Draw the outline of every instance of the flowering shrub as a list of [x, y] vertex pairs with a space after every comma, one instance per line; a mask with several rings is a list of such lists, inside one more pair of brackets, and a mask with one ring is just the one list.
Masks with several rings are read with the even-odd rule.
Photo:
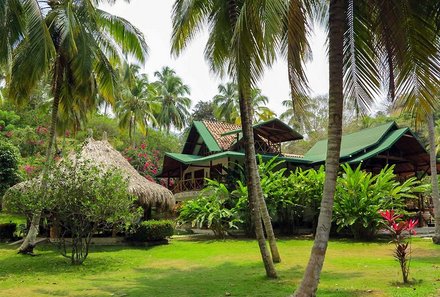
[[402, 272], [403, 282], [408, 284], [408, 278], [410, 266], [411, 254], [411, 235], [417, 234], [414, 229], [418, 223], [417, 219], [402, 220], [403, 215], [399, 214], [395, 214], [394, 210], [387, 210], [385, 211], [381, 211], [380, 214], [383, 218], [385, 224], [387, 228], [391, 233], [393, 239], [392, 241], [395, 245], [395, 249], [394, 256], [399, 263]]
[[[167, 187], [167, 179], [157, 178], [156, 176], [161, 170], [161, 165], [162, 159], [158, 150], [151, 150], [146, 143], [142, 143], [139, 147], [129, 147], [124, 150], [123, 153], [129, 163], [143, 176], [150, 181], [158, 183], [163, 186]], [[172, 185], [174, 181], [170, 180], [170, 185]]]

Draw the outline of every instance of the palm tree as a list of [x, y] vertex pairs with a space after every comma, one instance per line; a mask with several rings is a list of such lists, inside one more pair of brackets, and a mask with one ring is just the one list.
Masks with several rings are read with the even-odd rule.
[[[117, 63], [120, 59], [119, 52], [131, 56], [137, 60], [143, 62], [147, 52], [147, 47], [142, 34], [126, 20], [109, 14], [95, 7], [102, 1], [78, 1], [68, 0], [56, 1], [50, 0], [45, 5], [33, 0], [25, 0], [21, 1], [5, 0], [6, 5], [21, 5], [18, 17], [22, 26], [22, 30], [19, 35], [8, 34], [16, 38], [8, 48], [12, 51], [12, 60], [8, 82], [8, 97], [21, 101], [28, 99], [39, 82], [47, 73], [51, 73], [51, 91], [53, 98], [50, 129], [42, 184], [43, 190], [47, 185], [45, 181], [52, 158], [56, 127], [60, 110], [69, 110], [75, 106], [92, 106], [98, 94], [110, 102], [114, 102], [116, 91], [116, 78], [111, 61]], [[25, 253], [32, 253], [40, 219], [40, 211], [34, 215], [29, 232], [19, 251]], [[10, 24], [3, 23], [0, 32], [12, 32], [16, 29], [5, 28]]]
[[205, 50], [205, 57], [209, 62], [212, 70], [217, 73], [222, 74], [226, 71], [237, 85], [243, 135], [245, 146], [245, 163], [247, 170], [247, 183], [249, 194], [249, 201], [256, 234], [266, 272], [269, 277], [276, 277], [276, 272], [266, 246], [261, 219], [263, 217], [271, 248], [272, 255], [275, 260], [279, 260], [279, 254], [277, 250], [270, 221], [263, 197], [256, 162], [253, 131], [252, 127], [251, 90], [255, 86], [263, 71], [264, 65], [271, 64], [275, 56], [274, 50], [279, 42], [279, 31], [282, 26], [281, 16], [285, 13], [285, 1], [271, 1], [270, 5], [262, 5], [260, 11], [254, 3], [263, 1], [239, 1], [234, 0], [218, 1], [177, 0], [174, 5], [173, 14], [173, 30], [172, 51], [178, 55], [206, 22], [210, 34]]
[[189, 110], [191, 106], [191, 99], [185, 96], [190, 95], [190, 90], [189, 86], [185, 85], [180, 77], [177, 76], [174, 70], [169, 67], [163, 67], [161, 71], [157, 71], [153, 74], [159, 79], [154, 83], [158, 94], [157, 98], [161, 105], [161, 109], [157, 117], [159, 127], [164, 128], [168, 135], [172, 126], [180, 130], [184, 128], [188, 121], [190, 114]]
[[[235, 83], [230, 82], [225, 85], [221, 84], [218, 87], [218, 94], [213, 97], [213, 101], [216, 106], [215, 114], [219, 119], [229, 123], [240, 125], [241, 121], [239, 110], [239, 102], [238, 89]], [[253, 122], [265, 121], [275, 117], [277, 115], [272, 110], [265, 106], [268, 102], [268, 97], [263, 95], [261, 89], [257, 88], [252, 88], [250, 97], [252, 116]]]
[[315, 296], [327, 247], [332, 215], [333, 201], [339, 164], [339, 158], [342, 126], [343, 94], [344, 89], [347, 98], [355, 100], [358, 108], [367, 109], [372, 98], [379, 92], [382, 78], [385, 73], [390, 98], [402, 96], [409, 102], [418, 99], [418, 106], [424, 108], [425, 113], [435, 107], [433, 91], [438, 88], [438, 81], [431, 77], [439, 77], [438, 45], [432, 37], [432, 5], [438, 5], [437, 1], [366, 1], [362, 2], [337, 0], [331, 0], [329, 7], [329, 115], [328, 146], [326, 164], [326, 178], [315, 240], [303, 280], [295, 293], [295, 296]]
[[134, 138], [137, 125], [144, 133], [146, 135], [150, 124], [154, 126], [158, 124], [155, 115], [160, 107], [156, 99], [157, 96], [156, 91], [153, 85], [149, 83], [148, 78], [145, 74], [139, 74], [139, 68], [135, 65], [126, 65], [122, 73], [120, 97], [116, 105], [116, 113], [119, 120], [119, 126], [122, 128], [129, 128], [129, 133], [130, 141], [135, 148], [135, 142]]
[[228, 123], [232, 123], [236, 124], [239, 123], [239, 118], [240, 116], [238, 110], [238, 95], [237, 84], [230, 82], [223, 84], [218, 85], [218, 94], [213, 97], [213, 102], [216, 106], [215, 110], [215, 114], [217, 118], [224, 121]]

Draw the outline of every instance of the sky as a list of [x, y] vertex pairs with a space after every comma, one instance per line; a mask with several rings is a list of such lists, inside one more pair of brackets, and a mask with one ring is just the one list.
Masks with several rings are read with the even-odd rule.
[[[149, 56], [144, 67], [144, 72], [148, 74], [150, 81], [154, 81], [154, 72], [165, 66], [169, 66], [175, 70], [177, 75], [192, 89], [190, 97], [193, 101], [193, 107], [197, 102], [211, 100], [217, 93], [218, 84], [228, 82], [227, 78], [222, 79], [210, 72], [209, 67], [204, 58], [203, 53], [207, 38], [207, 32], [202, 32], [192, 41], [184, 52], [179, 57], [175, 58], [170, 55], [170, 42], [172, 29], [171, 18], [172, 6], [175, 0], [132, 0], [129, 4], [123, 1], [118, 1], [114, 6], [105, 5], [101, 8], [108, 12], [126, 19], [142, 31], [149, 47]], [[325, 47], [326, 36], [324, 31], [316, 27], [310, 41], [314, 59], [305, 66], [311, 89], [311, 95], [320, 95], [328, 93], [328, 60]], [[280, 115], [285, 109], [282, 105], [283, 100], [289, 99], [289, 88], [287, 72], [287, 65], [284, 59], [280, 58], [271, 68], [266, 71], [258, 86], [269, 99], [268, 107]]]

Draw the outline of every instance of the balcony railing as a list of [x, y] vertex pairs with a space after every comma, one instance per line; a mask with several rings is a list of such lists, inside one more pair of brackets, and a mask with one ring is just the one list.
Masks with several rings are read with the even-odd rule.
[[205, 179], [203, 178], [194, 178], [196, 179], [179, 180], [175, 185], [172, 191], [174, 194], [183, 192], [188, 191], [197, 191], [202, 190], [205, 184]]

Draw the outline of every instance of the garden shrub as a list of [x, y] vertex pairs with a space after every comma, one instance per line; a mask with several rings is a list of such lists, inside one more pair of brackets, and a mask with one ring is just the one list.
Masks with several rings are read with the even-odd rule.
[[132, 237], [133, 240], [142, 242], [155, 241], [161, 241], [173, 235], [174, 231], [174, 222], [170, 220], [148, 220], [150, 221], [145, 221], [140, 224], [136, 230], [136, 231]]
[[425, 192], [426, 186], [420, 184], [415, 178], [411, 178], [402, 183], [398, 182], [393, 171], [394, 166], [387, 166], [374, 176], [372, 173], [362, 171], [359, 165], [354, 171], [348, 164], [342, 164], [343, 174], [338, 178], [337, 187], [334, 204], [334, 215], [333, 219], [336, 223], [339, 230], [346, 227], [350, 229], [353, 236], [357, 239], [363, 239], [368, 240], [373, 238], [382, 223], [382, 218], [379, 211], [386, 209], [393, 209], [397, 212], [402, 212], [405, 205], [405, 198], [416, 198], [415, 193], [421, 192]]
[[0, 241], [11, 240], [14, 238], [14, 234], [16, 230], [17, 225], [14, 223], [7, 223], [5, 224], [0, 224]]
[[[5, 198], [5, 207], [9, 212], [25, 214], [29, 218], [37, 211], [43, 211], [43, 214], [49, 214], [60, 223], [60, 251], [63, 256], [70, 258], [72, 264], [80, 264], [84, 262], [88, 255], [91, 238], [95, 233], [113, 228], [126, 226], [139, 219], [141, 215], [140, 209], [133, 206], [137, 199], [128, 193], [128, 181], [118, 169], [106, 170], [87, 161], [72, 162], [64, 159], [59, 165], [54, 165], [47, 179], [48, 186], [43, 194], [39, 180], [35, 179], [28, 182], [23, 189], [9, 190]], [[76, 160], [80, 160], [77, 155]]]
[[0, 210], [2, 203], [2, 198], [7, 189], [20, 181], [20, 178], [18, 169], [18, 165], [20, 161], [20, 155], [18, 150], [15, 146], [8, 142], [0, 140]]
[[196, 199], [183, 202], [180, 211], [178, 219], [179, 224], [189, 223], [194, 227], [211, 229], [217, 238], [224, 238], [228, 230], [233, 228], [237, 229], [237, 223], [242, 222], [238, 217], [237, 209], [231, 206], [230, 193], [224, 184], [212, 180], [208, 180], [208, 185], [202, 192], [200, 196]]

